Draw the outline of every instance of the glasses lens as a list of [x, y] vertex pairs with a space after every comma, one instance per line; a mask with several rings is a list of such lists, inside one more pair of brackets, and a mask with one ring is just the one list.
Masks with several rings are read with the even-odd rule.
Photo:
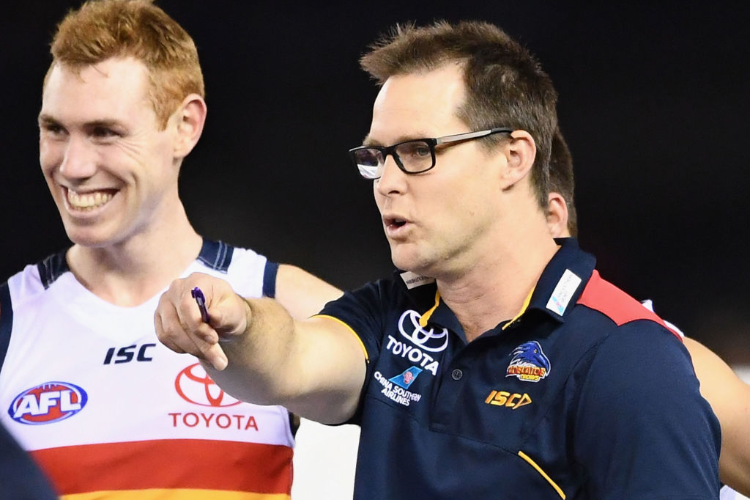
[[353, 158], [358, 168], [360, 174], [367, 179], [376, 179], [379, 175], [378, 171], [381, 164], [381, 155], [380, 150], [368, 148], [363, 148], [352, 151]]
[[401, 161], [404, 169], [409, 172], [419, 172], [430, 169], [433, 165], [433, 155], [429, 142], [420, 140], [406, 142], [399, 145], [396, 149], [396, 153]]

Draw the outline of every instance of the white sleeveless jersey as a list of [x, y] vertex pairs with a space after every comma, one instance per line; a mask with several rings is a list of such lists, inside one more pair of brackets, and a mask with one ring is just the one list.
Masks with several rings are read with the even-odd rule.
[[[738, 497], [736, 491], [727, 486], [723, 486], [720, 491], [720, 500], [734, 500]], [[653, 302], [649, 299], [648, 299], [641, 302], [644, 307], [653, 312], [654, 312]], [[684, 333], [678, 328], [674, 325], [666, 321], [665, 322], [666, 324], [683, 338], [685, 337]]]
[[[277, 406], [258, 406], [240, 402], [218, 389], [194, 357], [174, 353], [158, 342], [153, 328], [154, 314], [161, 293], [135, 308], [122, 308], [104, 301], [84, 288], [68, 269], [62, 252], [13, 276], [0, 290], [0, 419], [25, 449], [31, 451], [64, 499], [254, 499], [288, 499], [291, 491], [293, 437], [287, 410]], [[274, 294], [276, 266], [254, 252], [206, 240], [199, 258], [183, 273], [202, 272], [227, 280], [238, 294], [251, 297]]]

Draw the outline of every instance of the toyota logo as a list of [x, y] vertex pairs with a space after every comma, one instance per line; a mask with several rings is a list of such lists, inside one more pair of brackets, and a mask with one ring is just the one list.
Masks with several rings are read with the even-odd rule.
[[211, 379], [203, 368], [198, 362], [182, 370], [177, 376], [175, 382], [175, 388], [178, 394], [187, 402], [197, 405], [209, 407], [231, 407], [242, 403], [226, 393]]
[[[431, 352], [439, 352], [446, 349], [448, 342], [448, 330], [444, 328], [440, 333], [434, 333], [434, 329], [426, 330], [419, 324], [420, 314], [413, 310], [406, 310], [400, 318], [398, 325], [401, 335], [405, 337], [415, 344], [421, 349]], [[407, 326], [412, 333], [407, 333], [404, 324], [407, 316], [409, 316], [411, 324]], [[427, 344], [429, 340], [438, 340], [437, 342], [433, 341], [429, 347]], [[444, 339], [441, 344], [438, 339]]]

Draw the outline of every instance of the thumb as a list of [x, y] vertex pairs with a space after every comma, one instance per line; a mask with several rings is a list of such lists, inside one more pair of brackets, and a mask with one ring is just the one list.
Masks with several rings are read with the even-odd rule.
[[228, 359], [226, 355], [223, 351], [219, 344], [214, 344], [207, 349], [203, 354], [205, 358], [216, 370], [221, 371], [227, 367], [228, 363]]
[[231, 294], [218, 294], [214, 297], [214, 301], [209, 306], [209, 310], [210, 324], [218, 334], [221, 340], [228, 340], [243, 334], [247, 329], [250, 323], [250, 308], [246, 300], [232, 291]]

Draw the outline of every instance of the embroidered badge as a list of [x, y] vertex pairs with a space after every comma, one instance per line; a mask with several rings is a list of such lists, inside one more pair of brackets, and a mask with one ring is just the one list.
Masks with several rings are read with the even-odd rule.
[[[421, 398], [421, 394], [415, 393], [408, 390], [402, 385], [407, 377], [411, 376], [409, 384], [417, 377], [409, 370], [407, 370], [400, 375], [387, 380], [379, 371], [375, 371], [373, 375], [374, 379], [384, 388], [379, 392], [392, 401], [404, 406], [409, 406], [413, 402], [419, 402]], [[422, 371], [416, 368], [417, 370]]]
[[508, 391], [497, 390], [493, 390], [484, 402], [487, 404], [505, 407], [515, 410], [521, 407], [532, 403], [531, 397], [527, 394], [512, 393]]
[[506, 373], [506, 377], [514, 376], [522, 381], [537, 382], [545, 378], [549, 375], [551, 367], [549, 359], [544, 353], [540, 344], [535, 341], [529, 341], [515, 348], [512, 352], [512, 358]]
[[422, 369], [412, 366], [399, 375], [393, 377], [388, 380], [403, 388], [408, 389], [412, 383], [417, 377], [421, 373]]

